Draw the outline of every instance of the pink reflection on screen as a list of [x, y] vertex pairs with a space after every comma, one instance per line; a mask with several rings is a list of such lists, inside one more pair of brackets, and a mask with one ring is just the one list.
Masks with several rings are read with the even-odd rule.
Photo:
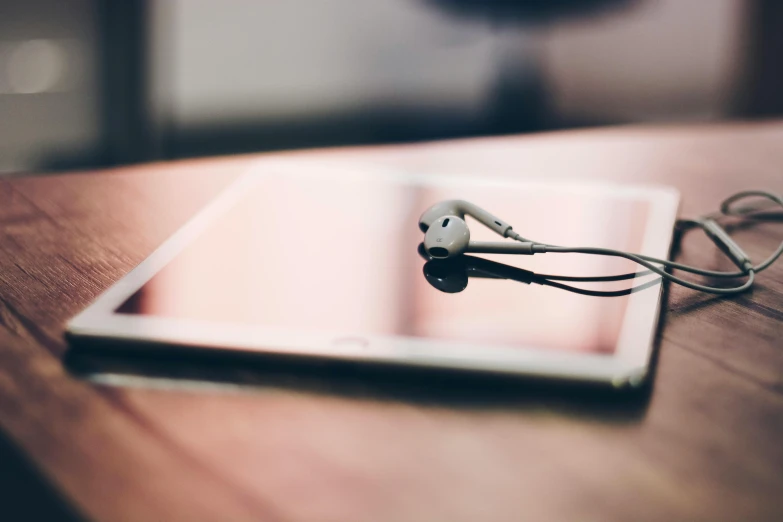
[[[421, 274], [424, 261], [416, 251], [422, 236], [417, 227], [418, 215], [431, 204], [444, 199], [468, 199], [511, 222], [524, 237], [546, 243], [639, 250], [648, 215], [648, 203], [603, 195], [590, 196], [547, 188], [471, 188], [468, 193], [457, 188], [412, 186], [369, 177], [365, 179], [313, 178], [270, 178], [244, 193], [238, 204], [211, 224], [207, 230], [117, 310], [121, 313], [183, 318], [224, 323], [242, 323], [289, 329], [360, 335], [399, 335], [562, 350], [613, 353], [629, 297], [600, 298], [577, 295], [553, 288], [502, 280], [471, 279], [465, 291], [454, 294], [443, 293], [430, 286]], [[635, 265], [623, 259], [567, 254], [551, 254], [532, 256], [484, 256], [537, 273], [598, 276], [637, 271]], [[493, 234], [469, 219], [472, 239], [499, 240]], [[624, 282], [586, 285], [595, 290], [613, 290], [629, 286]]]

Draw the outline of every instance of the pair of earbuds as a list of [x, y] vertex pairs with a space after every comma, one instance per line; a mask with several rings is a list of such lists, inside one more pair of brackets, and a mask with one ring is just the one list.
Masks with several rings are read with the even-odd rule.
[[[664, 279], [691, 289], [709, 293], [723, 295], [741, 293], [752, 287], [756, 274], [767, 268], [783, 254], [783, 243], [762, 263], [754, 266], [749, 257], [716, 220], [720, 216], [750, 217], [763, 208], [758, 206], [739, 207], [735, 205], [738, 201], [752, 197], [764, 198], [783, 209], [783, 198], [768, 191], [751, 190], [734, 194], [721, 204], [720, 212], [696, 219], [680, 220], [681, 227], [700, 227], [740, 270], [731, 272], [708, 270], [649, 256], [611, 249], [591, 247], [567, 247], [534, 242], [521, 236], [504, 220], [469, 202], [462, 200], [451, 200], [438, 203], [426, 210], [419, 219], [419, 228], [424, 233], [423, 248], [427, 255], [436, 260], [454, 259], [467, 253], [482, 253], [528, 255], [543, 253], [576, 253], [626, 258], [642, 266]], [[692, 282], [669, 273], [665, 269], [676, 269], [706, 277], [717, 278], [747, 278], [743, 284], [732, 287], [715, 287]], [[471, 241], [469, 229], [464, 216], [470, 216], [497, 234], [512, 241]], [[630, 280], [629, 273], [622, 276], [611, 276]]]

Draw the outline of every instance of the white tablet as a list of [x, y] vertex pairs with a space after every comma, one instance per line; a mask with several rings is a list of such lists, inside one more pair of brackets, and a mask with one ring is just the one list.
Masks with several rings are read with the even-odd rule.
[[[523, 236], [541, 243], [612, 248], [667, 258], [679, 201], [677, 191], [664, 187], [505, 180], [488, 177], [444, 176], [380, 171], [377, 167], [323, 165], [310, 161], [271, 163], [251, 169], [68, 325], [68, 338], [74, 351], [83, 346], [162, 353], [171, 348], [186, 352], [239, 353], [260, 357], [278, 356], [327, 359], [585, 381], [619, 386], [643, 382], [648, 372], [661, 299], [660, 283], [633, 294], [608, 297], [585, 295], [546, 284], [487, 276], [479, 271], [465, 274], [463, 283], [445, 290], [424, 274], [425, 261], [417, 248], [423, 237], [417, 225], [420, 214], [438, 200], [466, 199], [505, 219]], [[481, 257], [522, 269], [535, 275], [599, 276], [642, 271], [625, 259], [573, 254], [548, 253], [531, 256], [486, 255]], [[594, 283], [569, 283], [573, 288], [614, 292], [650, 279]], [[502, 240], [469, 217], [472, 240]]]

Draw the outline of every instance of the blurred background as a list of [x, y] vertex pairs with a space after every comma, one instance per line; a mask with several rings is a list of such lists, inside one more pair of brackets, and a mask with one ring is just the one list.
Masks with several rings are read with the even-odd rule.
[[95, 167], [181, 157], [323, 146], [401, 142], [641, 122], [681, 122], [766, 117], [783, 113], [783, 71], [778, 60], [783, 47], [783, 1], [770, 0], [289, 0], [0, 0], [0, 174]]

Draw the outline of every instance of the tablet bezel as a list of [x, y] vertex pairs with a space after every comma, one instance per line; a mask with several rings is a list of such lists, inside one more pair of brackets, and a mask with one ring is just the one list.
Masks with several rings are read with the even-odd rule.
[[[659, 317], [663, 286], [630, 295], [616, 350], [612, 355], [550, 351], [530, 346], [491, 345], [399, 336], [357, 336], [350, 331], [341, 334], [297, 331], [258, 325], [211, 323], [187, 319], [120, 314], [114, 311], [157, 273], [219, 216], [230, 209], [250, 187], [273, 175], [298, 176], [386, 176], [389, 181], [415, 185], [516, 188], [543, 186], [585, 195], [610, 193], [615, 198], [643, 199], [649, 203], [649, 216], [641, 247], [641, 253], [668, 258], [679, 204], [679, 194], [674, 188], [659, 186], [633, 186], [571, 180], [563, 182], [476, 178], [466, 176], [414, 175], [372, 167], [337, 165], [291, 162], [270, 163], [263, 160], [224, 190], [134, 269], [103, 293], [86, 309], [67, 324], [67, 333], [73, 348], [78, 348], [80, 340], [121, 341], [126, 350], [129, 342], [138, 342], [139, 349], [168, 344], [201, 351], [230, 351], [250, 354], [310, 357], [373, 363], [498, 373], [610, 384], [616, 387], [641, 384], [647, 376]], [[103, 342], [104, 349], [111, 350], [111, 343]]]

